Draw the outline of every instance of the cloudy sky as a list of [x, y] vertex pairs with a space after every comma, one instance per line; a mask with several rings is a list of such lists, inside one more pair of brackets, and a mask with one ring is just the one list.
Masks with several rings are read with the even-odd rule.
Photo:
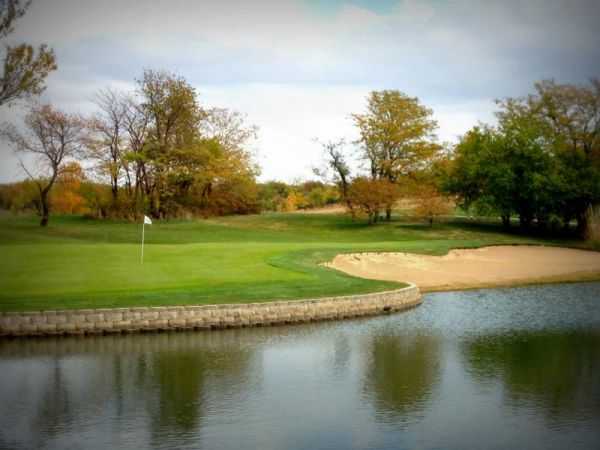
[[[165, 69], [181, 75], [197, 88], [204, 106], [221, 106], [247, 113], [248, 121], [259, 126], [259, 139], [254, 143], [263, 172], [260, 179], [290, 180], [311, 178], [311, 168], [320, 161], [320, 148], [312, 139], [355, 138], [350, 113], [363, 111], [366, 96], [370, 90], [397, 89], [418, 98], [435, 111], [441, 140], [452, 141], [479, 121], [493, 122], [494, 98], [527, 94], [536, 80], [553, 78], [558, 81], [579, 83], [600, 75], [600, 3], [596, 0], [527, 0], [521, 1], [417, 0], [245, 0], [147, 0], [36, 0], [9, 40], [50, 44], [57, 54], [59, 69], [49, 77], [43, 99], [71, 112], [87, 113], [94, 110], [90, 100], [98, 89], [106, 87], [133, 89], [144, 68]], [[9, 150], [0, 143], [0, 182], [23, 178]], [[18, 122], [21, 117], [20, 107], [2, 108], [0, 119]]]

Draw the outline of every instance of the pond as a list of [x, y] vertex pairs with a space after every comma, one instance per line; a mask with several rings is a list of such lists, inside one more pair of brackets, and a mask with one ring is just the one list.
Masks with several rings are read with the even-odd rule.
[[191, 332], [76, 338], [0, 340], [0, 449], [103, 449], [110, 448], [245, 449], [508, 449], [581, 449], [600, 448], [600, 282], [530, 287], [429, 294], [420, 307], [406, 312], [364, 319], [293, 326], [202, 332]]

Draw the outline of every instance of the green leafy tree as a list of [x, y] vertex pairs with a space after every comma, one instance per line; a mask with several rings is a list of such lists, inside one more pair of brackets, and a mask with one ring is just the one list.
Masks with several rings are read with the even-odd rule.
[[553, 162], [550, 156], [539, 143], [534, 129], [529, 126], [520, 127], [514, 124], [502, 123], [499, 128], [476, 127], [467, 133], [456, 146], [455, 157], [450, 169], [450, 174], [443, 184], [446, 191], [458, 196], [464, 208], [468, 208], [473, 205], [481, 211], [498, 213], [507, 228], [510, 224], [511, 214], [518, 214], [522, 228], [528, 228], [535, 217], [539, 221], [544, 221], [553, 209], [555, 181]]
[[577, 222], [577, 232], [582, 235], [586, 234], [591, 208], [600, 202], [600, 85], [597, 80], [592, 80], [589, 86], [560, 85], [550, 81], [536, 83], [536, 93], [522, 98], [509, 98], [499, 101], [498, 123], [496, 127], [479, 126], [467, 133], [458, 144], [443, 182], [444, 189], [459, 196], [464, 207], [473, 205], [500, 214], [505, 224], [509, 225], [511, 214], [518, 214], [522, 228], [529, 228], [534, 222], [542, 229], [562, 223], [566, 228], [574, 218]]
[[572, 219], [577, 220], [577, 232], [582, 235], [586, 235], [591, 208], [600, 202], [600, 80], [592, 79], [588, 85], [559, 84], [551, 80], [542, 81], [536, 84], [536, 93], [525, 99], [520, 99], [519, 103], [528, 107], [543, 126], [544, 137], [551, 146], [553, 155], [559, 163], [560, 175], [562, 179], [562, 209], [563, 219], [566, 224]]

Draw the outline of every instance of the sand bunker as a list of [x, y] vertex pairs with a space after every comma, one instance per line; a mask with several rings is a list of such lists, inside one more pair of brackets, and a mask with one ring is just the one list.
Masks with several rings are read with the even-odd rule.
[[494, 246], [477, 249], [453, 250], [444, 256], [430, 256], [405, 253], [366, 253], [337, 255], [328, 266], [359, 277], [381, 280], [413, 282], [424, 291], [462, 289], [478, 287], [522, 284], [538, 282], [569, 281], [592, 279], [600, 279], [600, 253], [596, 252], [563, 248], [536, 246]]

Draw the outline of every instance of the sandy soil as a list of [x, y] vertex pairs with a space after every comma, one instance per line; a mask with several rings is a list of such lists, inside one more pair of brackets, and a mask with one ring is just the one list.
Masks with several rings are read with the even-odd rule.
[[334, 204], [336, 205], [332, 205], [319, 208], [305, 209], [293, 211], [296, 213], [301, 214], [339, 214], [347, 212], [345, 206], [338, 204]]
[[358, 277], [382, 280], [413, 282], [423, 291], [467, 289], [478, 287], [526, 284], [540, 282], [575, 281], [579, 280], [600, 279], [600, 252], [595, 252], [563, 248], [536, 246], [494, 246], [477, 249], [453, 250], [444, 256], [430, 256], [405, 253], [370, 253], [337, 255], [328, 266]]

